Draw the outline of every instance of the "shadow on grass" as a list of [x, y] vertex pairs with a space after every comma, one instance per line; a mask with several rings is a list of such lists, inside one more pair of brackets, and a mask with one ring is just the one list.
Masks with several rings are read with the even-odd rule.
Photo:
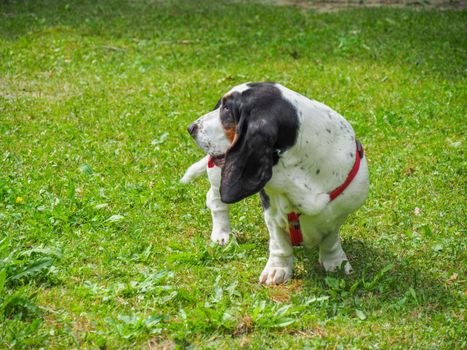
[[398, 309], [416, 309], [417, 307], [430, 305], [430, 309], [446, 309], [455, 302], [455, 298], [442, 282], [433, 278], [426, 273], [427, 269], [408, 259], [402, 260], [389, 250], [385, 250], [374, 246], [370, 243], [355, 239], [348, 239], [343, 242], [343, 248], [346, 252], [355, 272], [347, 276], [343, 272], [326, 273], [318, 261], [318, 248], [308, 251], [302, 250], [297, 255], [297, 265], [294, 278], [303, 280], [304, 288], [316, 291], [316, 288], [323, 289], [335, 299], [347, 305], [357, 307], [361, 300], [370, 310], [391, 308]]

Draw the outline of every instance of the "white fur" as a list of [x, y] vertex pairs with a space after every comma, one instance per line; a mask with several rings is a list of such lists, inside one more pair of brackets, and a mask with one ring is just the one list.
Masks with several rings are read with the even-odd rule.
[[206, 168], [208, 164], [209, 159], [208, 155], [203, 158], [197, 162], [191, 165], [186, 171], [184, 175], [181, 179], [180, 181], [183, 183], [188, 183], [192, 181], [194, 179], [202, 175], [206, 172]]
[[215, 156], [224, 154], [230, 146], [230, 142], [226, 136], [219, 117], [219, 113], [220, 109], [219, 108], [215, 110], [210, 112], [198, 119], [197, 123], [198, 129], [196, 140], [199, 147], [204, 150], [211, 155]]
[[227, 243], [231, 232], [228, 204], [221, 202], [220, 193], [221, 169], [217, 167], [209, 168], [207, 167], [209, 159], [209, 155], [203, 158], [189, 167], [180, 181], [183, 183], [187, 183], [202, 175], [207, 172], [211, 186], [206, 197], [206, 206], [210, 209], [212, 218], [212, 226], [211, 239], [212, 241], [223, 245]]
[[213, 223], [211, 235], [211, 240], [220, 244], [223, 245], [228, 242], [231, 230], [229, 216], [229, 205], [222, 202], [220, 196], [221, 169], [219, 167], [207, 168], [208, 176], [211, 186], [207, 194], [206, 201], [206, 206], [210, 209]]
[[[367, 197], [369, 184], [366, 157], [362, 158], [359, 170], [352, 182], [341, 195], [331, 202], [328, 193], [341, 185], [354, 165], [356, 148], [355, 134], [349, 123], [339, 114], [324, 104], [309, 99], [276, 83], [286, 100], [293, 104], [298, 114], [300, 125], [295, 145], [281, 154], [279, 161], [273, 168], [273, 176], [263, 189], [270, 198], [270, 206], [264, 213], [265, 220], [270, 236], [269, 250], [270, 255], [265, 267], [259, 278], [260, 283], [273, 284], [285, 283], [292, 277], [293, 267], [293, 251], [288, 231], [287, 214], [293, 211], [301, 213], [300, 220], [303, 237], [303, 245], [307, 248], [319, 245], [319, 260], [327, 271], [334, 271], [342, 266], [347, 274], [352, 270], [340, 242], [339, 229], [349, 214], [359, 208]], [[212, 213], [213, 223], [212, 240], [222, 243], [227, 242], [230, 232], [230, 225], [228, 215], [228, 206], [220, 201], [220, 168], [207, 169], [211, 187], [207, 196], [207, 204]], [[211, 154], [219, 154], [228, 149], [222, 127], [212, 119], [218, 118], [218, 109], [208, 114], [198, 121], [204, 132], [197, 139], [198, 145]], [[204, 162], [205, 158], [189, 168], [183, 179], [192, 177], [201, 171], [190, 170], [197, 164]], [[248, 87], [243, 84], [229, 91], [244, 91]]]

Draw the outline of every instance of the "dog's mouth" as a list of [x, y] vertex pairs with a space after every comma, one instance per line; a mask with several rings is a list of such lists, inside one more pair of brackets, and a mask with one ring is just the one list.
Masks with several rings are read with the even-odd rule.
[[217, 156], [210, 155], [210, 157], [209, 162], [214, 164], [216, 166], [221, 168], [224, 166], [225, 160], [225, 154], [221, 154], [223, 155], [215, 155]]

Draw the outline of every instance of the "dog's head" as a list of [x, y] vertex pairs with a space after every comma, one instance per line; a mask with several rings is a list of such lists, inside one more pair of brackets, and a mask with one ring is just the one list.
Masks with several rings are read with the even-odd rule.
[[237, 86], [222, 97], [217, 104], [214, 110], [196, 120], [188, 129], [200, 148], [212, 156], [215, 164], [222, 167], [222, 176], [220, 192], [222, 201], [226, 203], [234, 203], [261, 190], [272, 176], [272, 168], [277, 162], [281, 153], [293, 145], [296, 139], [299, 124], [296, 109], [282, 94], [280, 89], [273, 83], [249, 83]]

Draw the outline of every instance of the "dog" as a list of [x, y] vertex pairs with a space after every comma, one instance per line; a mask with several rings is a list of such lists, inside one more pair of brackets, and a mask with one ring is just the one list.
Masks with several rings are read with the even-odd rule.
[[368, 195], [369, 179], [367, 160], [351, 126], [340, 114], [322, 103], [312, 100], [277, 83], [262, 82], [239, 84], [221, 97], [214, 110], [199, 118], [188, 127], [188, 131], [198, 145], [207, 155], [188, 169], [181, 181], [187, 182], [207, 171], [211, 187], [207, 195], [207, 205], [211, 210], [213, 222], [211, 239], [220, 243], [228, 242], [230, 231], [228, 205], [239, 201], [249, 196], [259, 193], [269, 234], [269, 258], [259, 278], [260, 283], [269, 285], [287, 283], [293, 276], [293, 244], [301, 244], [308, 248], [319, 245], [319, 261], [327, 272], [342, 268], [347, 275], [353, 270], [340, 243], [339, 229], [347, 217], [364, 203]]

